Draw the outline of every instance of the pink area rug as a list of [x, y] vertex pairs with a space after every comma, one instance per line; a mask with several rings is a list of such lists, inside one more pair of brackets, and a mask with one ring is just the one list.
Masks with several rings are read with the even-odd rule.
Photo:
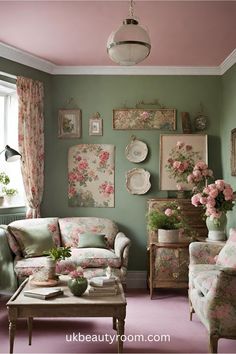
[[[207, 353], [208, 349], [208, 336], [205, 328], [194, 314], [192, 323], [189, 320], [189, 312], [187, 295], [185, 291], [171, 290], [156, 290], [153, 300], [150, 300], [149, 294], [144, 290], [130, 290], [126, 293], [127, 301], [127, 313], [125, 327], [124, 353]], [[112, 328], [112, 318], [69, 318], [67, 319], [35, 319], [33, 327], [33, 339], [31, 347], [28, 345], [27, 328], [26, 320], [18, 320], [14, 348], [14, 353], [117, 353], [117, 346], [114, 340], [115, 331]], [[8, 323], [6, 305], [2, 297], [0, 307], [0, 353], [7, 353], [9, 349], [8, 336]], [[236, 341], [223, 339], [219, 340], [218, 353], [236, 353]]]

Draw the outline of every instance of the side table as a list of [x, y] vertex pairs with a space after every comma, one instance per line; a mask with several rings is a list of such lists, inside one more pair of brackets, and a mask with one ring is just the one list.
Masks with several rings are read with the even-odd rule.
[[148, 279], [147, 279], [151, 300], [153, 295], [153, 288], [188, 288], [188, 276], [189, 254], [189, 242], [167, 243], [151, 242], [147, 248], [149, 261]]

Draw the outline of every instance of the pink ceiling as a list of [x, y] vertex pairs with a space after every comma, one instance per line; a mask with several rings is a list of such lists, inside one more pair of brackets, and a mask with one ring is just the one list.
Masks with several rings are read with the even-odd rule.
[[[58, 65], [93, 65], [100, 66], [113, 64], [106, 54], [106, 42], [110, 33], [119, 26], [128, 13], [129, 1], [86, 1], [0, 1], [0, 42], [13, 46], [54, 63]], [[180, 66], [218, 66], [236, 47], [236, 2], [232, 1], [135, 1], [135, 14], [140, 18], [140, 22], [148, 26], [151, 38], [152, 48], [149, 58], [144, 61], [141, 65]]]

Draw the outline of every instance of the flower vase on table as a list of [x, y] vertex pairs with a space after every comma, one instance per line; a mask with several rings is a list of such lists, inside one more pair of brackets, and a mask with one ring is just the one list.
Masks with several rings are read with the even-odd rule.
[[209, 240], [218, 241], [225, 240], [226, 237], [225, 232], [227, 221], [226, 213], [234, 208], [234, 195], [232, 187], [227, 183], [223, 180], [216, 180], [214, 183], [210, 184], [204, 188], [202, 192], [199, 192], [193, 196], [191, 200], [193, 205], [197, 207], [201, 206], [205, 209], [206, 223], [207, 227], [209, 231], [208, 236]]
[[212, 215], [207, 217], [206, 220], [206, 224], [208, 231], [208, 239], [212, 241], [224, 241], [226, 238], [225, 229], [226, 231], [227, 218], [226, 213], [222, 213], [220, 217], [218, 218], [214, 218]]
[[80, 268], [78, 269], [73, 271], [69, 274], [70, 278], [67, 284], [71, 292], [74, 296], [82, 296], [85, 291], [86, 291], [88, 284], [87, 278], [84, 277], [82, 267], [80, 270]]

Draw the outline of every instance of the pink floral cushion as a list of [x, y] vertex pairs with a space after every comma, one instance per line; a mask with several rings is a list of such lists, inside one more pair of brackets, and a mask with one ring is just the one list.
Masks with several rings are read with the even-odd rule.
[[83, 233], [105, 234], [109, 247], [112, 248], [114, 247], [114, 241], [115, 237], [118, 232], [118, 228], [116, 224], [112, 221], [108, 219], [104, 218], [88, 217], [70, 217], [66, 218], [59, 218], [59, 225], [61, 234], [62, 244], [64, 246], [79, 247], [79, 235]]
[[225, 245], [220, 252], [218, 256], [216, 264], [219, 265], [226, 267], [232, 268], [236, 268], [236, 229], [230, 229], [230, 232], [229, 237]]
[[[8, 233], [9, 245], [14, 253], [19, 256], [22, 255], [27, 257], [43, 255], [43, 251], [48, 249], [44, 249], [43, 245], [47, 246], [50, 248], [54, 246], [60, 246], [61, 242], [58, 224], [58, 218], [39, 218], [37, 219], [29, 219], [14, 221], [8, 225]], [[38, 241], [38, 244], [35, 243]]]

